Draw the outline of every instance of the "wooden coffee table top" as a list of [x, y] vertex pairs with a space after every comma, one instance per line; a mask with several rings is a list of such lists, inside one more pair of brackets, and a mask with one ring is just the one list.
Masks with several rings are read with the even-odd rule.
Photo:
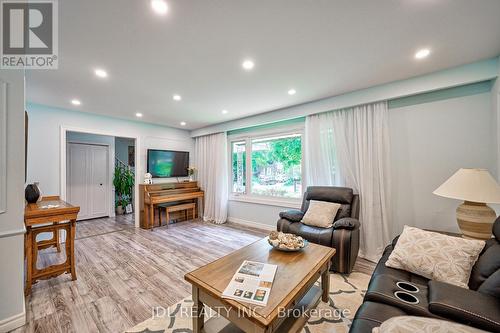
[[[217, 298], [222, 302], [240, 311], [251, 310], [252, 317], [264, 325], [268, 325], [278, 314], [280, 308], [288, 309], [293, 306], [292, 302], [304, 286], [313, 278], [319, 278], [318, 272], [322, 266], [330, 260], [335, 253], [335, 249], [311, 243], [304, 249], [298, 252], [286, 252], [275, 250], [268, 244], [267, 237], [245, 247], [184, 275], [187, 281]], [[221, 299], [222, 293], [229, 283], [232, 277], [244, 260], [248, 260], [278, 265], [278, 267], [267, 306], [263, 307], [227, 299]]]

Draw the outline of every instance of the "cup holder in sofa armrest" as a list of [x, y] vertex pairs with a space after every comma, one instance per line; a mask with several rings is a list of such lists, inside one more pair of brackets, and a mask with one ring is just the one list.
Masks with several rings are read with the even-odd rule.
[[407, 292], [412, 293], [418, 293], [420, 290], [417, 286], [411, 283], [404, 281], [400, 281], [396, 282], [397, 287]]
[[419, 304], [419, 299], [415, 296], [408, 292], [404, 291], [395, 291], [394, 294], [395, 297], [401, 301], [410, 304]]

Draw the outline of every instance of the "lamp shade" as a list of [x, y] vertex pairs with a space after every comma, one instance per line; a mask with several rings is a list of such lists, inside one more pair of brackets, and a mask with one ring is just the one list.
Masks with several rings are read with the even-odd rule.
[[459, 170], [438, 188], [433, 193], [439, 196], [467, 201], [481, 203], [500, 203], [500, 187], [491, 175], [486, 169], [463, 169], [465, 168]]

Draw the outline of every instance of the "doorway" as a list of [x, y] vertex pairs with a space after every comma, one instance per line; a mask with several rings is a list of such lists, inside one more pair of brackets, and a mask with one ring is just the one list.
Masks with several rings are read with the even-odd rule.
[[[121, 224], [126, 222], [127, 226], [131, 224], [139, 228], [139, 211], [134, 208], [138, 206], [138, 193], [140, 180], [137, 170], [141, 170], [142, 164], [139, 157], [140, 137], [137, 135], [126, 133], [118, 130], [114, 131], [95, 129], [88, 129], [73, 127], [61, 127], [60, 146], [60, 152], [61, 160], [60, 169], [60, 194], [62, 199], [70, 202], [68, 198], [69, 191], [68, 184], [68, 163], [69, 155], [68, 146], [72, 143], [99, 145], [109, 146], [108, 170], [109, 168], [108, 187], [108, 217], [93, 219], [89, 219], [79, 226], [82, 229], [83, 224], [88, 225], [94, 224], [94, 221], [101, 222], [105, 221], [110, 223]], [[116, 206], [115, 193], [115, 188], [113, 184], [115, 169], [120, 163], [116, 161], [116, 155], [115, 150], [119, 148], [115, 146], [115, 142], [121, 139], [127, 139], [127, 159], [121, 158], [131, 165], [134, 181], [131, 200], [133, 209], [131, 214], [124, 215], [117, 221], [115, 210]]]
[[69, 142], [67, 146], [67, 198], [69, 202], [80, 207], [80, 212], [78, 215], [78, 220], [82, 220], [111, 216], [109, 195], [110, 191], [109, 169], [110, 157], [110, 147], [105, 145]]
[[[66, 201], [81, 208], [78, 217], [78, 221], [88, 220], [90, 222], [107, 218], [107, 222], [121, 224], [125, 221], [129, 224], [134, 224], [135, 200], [135, 139], [71, 131], [66, 131], [65, 166], [65, 185]], [[124, 183], [128, 184], [126, 195], [123, 194], [123, 177], [128, 177]]]

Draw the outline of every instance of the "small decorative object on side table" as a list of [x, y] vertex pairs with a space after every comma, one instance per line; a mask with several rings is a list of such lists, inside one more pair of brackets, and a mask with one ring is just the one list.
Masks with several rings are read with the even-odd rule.
[[464, 238], [479, 239], [487, 239], [491, 238], [492, 232], [492, 226], [496, 216], [496, 212], [485, 203], [500, 203], [500, 187], [487, 170], [483, 169], [460, 169], [437, 189], [433, 193], [440, 196], [454, 199], [465, 200], [462, 204], [457, 207], [457, 221]]
[[188, 170], [189, 181], [194, 181], [194, 175], [196, 171], [196, 168], [194, 167], [189, 167]]
[[39, 199], [41, 196], [41, 194], [38, 181], [33, 183], [34, 184], [28, 184], [25, 189], [25, 198], [28, 203], [36, 203]]
[[144, 177], [144, 184], [150, 184], [154, 183], [152, 181], [152, 177], [151, 173], [146, 173]]

